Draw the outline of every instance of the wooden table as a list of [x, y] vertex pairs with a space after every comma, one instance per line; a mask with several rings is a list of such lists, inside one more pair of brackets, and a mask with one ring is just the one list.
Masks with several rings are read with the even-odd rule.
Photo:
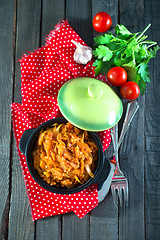
[[120, 163], [121, 167], [128, 179], [129, 183], [129, 206], [126, 208], [114, 207], [112, 197], [110, 192], [103, 202], [81, 220], [73, 213], [55, 216], [33, 222], [31, 218], [31, 214], [25, 186], [20, 166], [13, 133], [12, 129], [11, 114], [10, 106], [12, 102], [21, 102], [21, 97], [20, 93], [21, 85], [21, 81], [20, 66], [18, 60], [27, 49], [30, 53], [44, 44], [45, 37], [54, 27], [57, 22], [62, 19], [68, 19], [69, 23], [87, 44], [93, 46], [93, 38], [96, 34], [92, 27], [92, 19], [95, 14], [100, 11], [105, 11], [111, 15], [114, 27], [117, 23], [124, 24], [131, 31], [135, 32], [143, 30], [150, 22], [152, 26], [148, 31], [149, 39], [160, 42], [160, 0], [105, 0], [13, 0], [0, 0], [0, 65], [0, 97], [1, 99], [0, 112], [1, 119], [0, 150], [0, 220], [1, 224], [0, 239], [20, 240], [41, 239], [88, 240], [115, 240], [140, 240], [144, 239], [153, 240], [159, 239], [160, 233], [160, 165], [159, 161], [160, 157], [160, 88], [159, 80], [160, 76], [160, 69], [159, 65], [160, 57], [160, 51], [155, 60], [151, 60], [150, 64], [150, 73], [152, 81], [148, 85], [147, 90], [145, 95], [138, 98], [140, 107], [138, 112], [135, 117], [120, 149]]

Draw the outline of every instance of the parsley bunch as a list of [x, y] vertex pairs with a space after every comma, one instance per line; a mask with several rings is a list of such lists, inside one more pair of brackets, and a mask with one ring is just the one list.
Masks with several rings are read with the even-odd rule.
[[94, 39], [95, 43], [95, 50], [93, 50], [93, 55], [95, 56], [95, 60], [93, 64], [96, 67], [95, 70], [96, 77], [100, 73], [104, 74], [108, 72], [110, 68], [117, 66], [123, 67], [127, 72], [129, 81], [134, 81], [139, 85], [142, 96], [144, 94], [147, 83], [150, 82], [148, 63], [151, 58], [155, 58], [158, 49], [160, 48], [155, 41], [145, 40], [149, 37], [144, 34], [151, 25], [150, 23], [144, 30], [143, 32], [139, 33], [132, 33], [123, 25], [117, 25], [115, 28], [115, 36], [111, 33], [98, 36]]

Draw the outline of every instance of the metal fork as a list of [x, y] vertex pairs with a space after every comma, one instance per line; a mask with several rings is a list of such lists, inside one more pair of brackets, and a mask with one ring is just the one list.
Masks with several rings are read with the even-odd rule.
[[138, 102], [135, 100], [130, 102], [127, 105], [127, 107], [125, 117], [122, 128], [120, 136], [118, 142], [118, 150], [120, 146], [127, 131], [136, 113], [139, 108]]
[[118, 157], [118, 124], [112, 128], [111, 133], [113, 145], [114, 151], [115, 152], [116, 166], [114, 176], [112, 179], [111, 186], [111, 190], [113, 198], [114, 203], [116, 206], [118, 202], [117, 195], [118, 194], [120, 204], [122, 207], [122, 191], [124, 194], [124, 199], [126, 203], [127, 206], [128, 202], [128, 182], [126, 178], [120, 169]]
[[126, 114], [123, 125], [120, 137], [118, 142], [118, 124], [111, 129], [111, 133], [114, 151], [115, 152], [116, 164], [115, 173], [111, 183], [111, 190], [115, 206], [118, 202], [117, 196], [118, 194], [120, 204], [122, 207], [122, 197], [124, 193], [124, 200], [127, 206], [128, 204], [128, 182], [126, 178], [120, 169], [118, 157], [118, 151], [120, 144], [121, 144], [125, 134], [133, 118], [139, 107], [137, 101], [131, 101], [133, 102], [129, 102], [127, 106]]

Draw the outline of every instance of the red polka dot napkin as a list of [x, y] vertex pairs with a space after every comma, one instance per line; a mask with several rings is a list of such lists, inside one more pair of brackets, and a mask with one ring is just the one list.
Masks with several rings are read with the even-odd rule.
[[[84, 45], [86, 45], [83, 41], [70, 26], [67, 21], [63, 21], [56, 26], [55, 30], [50, 32], [49, 36], [47, 37], [45, 46], [28, 55], [24, 55], [20, 60], [21, 68], [21, 84], [22, 104], [16, 103], [12, 103], [12, 117], [15, 136], [20, 159], [20, 163], [23, 173], [31, 208], [32, 218], [34, 220], [58, 214], [66, 213], [72, 211], [79, 217], [81, 218], [98, 205], [98, 198], [97, 185], [95, 184], [80, 192], [75, 194], [65, 195], [54, 194], [45, 190], [36, 183], [30, 174], [26, 162], [26, 158], [19, 150], [19, 142], [24, 131], [29, 128], [35, 128], [47, 120], [57, 117], [61, 115], [57, 103], [57, 94], [62, 85], [68, 80], [73, 78], [86, 76], [91, 77], [95, 77], [94, 70], [92, 66], [93, 61], [92, 60], [86, 65], [81, 65], [74, 62], [73, 57], [75, 46], [71, 41], [72, 39]], [[98, 133], [102, 142], [104, 151], [107, 148], [111, 140], [110, 135], [110, 131], [106, 130]], [[106, 78], [101, 75], [97, 78], [105, 82], [106, 82]]]

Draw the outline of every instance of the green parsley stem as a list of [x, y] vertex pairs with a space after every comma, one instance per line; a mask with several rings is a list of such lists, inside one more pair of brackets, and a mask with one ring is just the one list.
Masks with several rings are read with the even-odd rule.
[[141, 38], [143, 35], [148, 29], [151, 25], [150, 23], [143, 31], [137, 38], [137, 40]]
[[151, 41], [144, 41], [139, 44], [154, 44], [152, 43], [157, 44], [157, 42]]
[[152, 43], [157, 44], [157, 42], [148, 40], [149, 41], [144, 41], [140, 43], [144, 43], [147, 44], [145, 43], [150, 44], [154, 44]]
[[143, 36], [136, 42], [141, 43], [141, 41], [142, 41], [148, 38], [148, 36]]
[[150, 44], [146, 49], [151, 48], [149, 47], [153, 46], [157, 44], [155, 41], [154, 43]]

